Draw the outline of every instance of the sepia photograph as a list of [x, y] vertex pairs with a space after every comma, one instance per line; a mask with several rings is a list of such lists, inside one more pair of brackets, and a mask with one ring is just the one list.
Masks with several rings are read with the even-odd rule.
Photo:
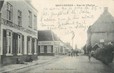
[[114, 0], [0, 0], [0, 73], [114, 73]]

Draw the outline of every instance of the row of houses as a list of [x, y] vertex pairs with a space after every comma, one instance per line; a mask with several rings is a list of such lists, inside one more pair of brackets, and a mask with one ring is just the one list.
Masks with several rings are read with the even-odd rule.
[[12, 1], [10, 0], [3, 0], [1, 1], [0, 2], [0, 65], [2, 65], [16, 63], [19, 61], [21, 62], [33, 60], [36, 60], [38, 55], [53, 55], [64, 54], [68, 52], [68, 47], [58, 38], [56, 34], [55, 34], [51, 31], [50, 30], [38, 31], [37, 26], [37, 12], [38, 12], [31, 4], [29, 0]]
[[55, 34], [50, 30], [41, 30], [43, 31], [38, 31], [38, 36], [39, 34], [38, 39], [39, 39], [38, 42], [38, 55], [62, 55], [66, 54], [69, 50], [69, 49], [66, 44], [59, 39], [56, 34]]

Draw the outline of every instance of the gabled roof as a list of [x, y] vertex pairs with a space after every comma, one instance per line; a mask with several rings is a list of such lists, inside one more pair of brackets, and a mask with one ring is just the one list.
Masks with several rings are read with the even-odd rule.
[[38, 31], [38, 40], [41, 41], [53, 41], [52, 35], [50, 30], [40, 30], [42, 31]]
[[107, 7], [105, 7], [104, 10], [103, 14], [100, 15], [100, 16], [94, 24], [92, 25], [91, 30], [93, 32], [107, 32], [114, 31], [114, 18], [109, 12]]
[[60, 39], [56, 36], [58, 35], [56, 35], [50, 30], [39, 30], [38, 33], [38, 40], [41, 41], [60, 41]]
[[60, 39], [56, 34], [52, 32], [53, 37], [54, 41], [62, 41]]

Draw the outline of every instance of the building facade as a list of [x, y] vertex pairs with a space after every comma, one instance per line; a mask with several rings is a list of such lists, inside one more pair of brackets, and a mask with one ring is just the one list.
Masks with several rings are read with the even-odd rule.
[[54, 44], [54, 38], [51, 30], [39, 30], [38, 33], [38, 40], [39, 38], [38, 45], [38, 55], [40, 55], [47, 56], [45, 55], [53, 56], [54, 54], [54, 50], [55, 52], [54, 47], [55, 47]]
[[62, 41], [58, 38], [56, 34], [55, 34], [50, 30], [42, 30], [38, 31], [38, 40], [39, 38], [38, 45], [38, 54], [41, 55], [46, 55], [47, 57], [47, 55], [51, 56], [56, 55], [61, 55], [66, 53], [68, 48], [66, 48], [66, 47]]
[[114, 42], [114, 18], [109, 12], [107, 6], [106, 8], [105, 6], [104, 11], [100, 16], [95, 23], [88, 28], [88, 35], [87, 46], [90, 45], [93, 47], [96, 43], [105, 42], [103, 43]]
[[67, 44], [60, 40], [59, 43], [59, 47], [57, 51], [56, 49], [57, 54], [62, 55], [66, 55], [69, 51], [70, 49], [67, 45]]
[[25, 0], [15, 1], [8, 0], [4, 0], [3, 2], [3, 6], [1, 7], [0, 26], [0, 55], [1, 61], [0, 61], [2, 65], [6, 64], [17, 63], [17, 61], [23, 62], [24, 61], [29, 61], [29, 59], [37, 59], [37, 11], [30, 3]]

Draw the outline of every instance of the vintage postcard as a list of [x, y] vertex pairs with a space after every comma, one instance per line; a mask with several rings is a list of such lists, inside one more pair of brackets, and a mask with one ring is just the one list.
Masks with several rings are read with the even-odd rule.
[[114, 19], [114, 0], [0, 0], [0, 73], [114, 73]]

